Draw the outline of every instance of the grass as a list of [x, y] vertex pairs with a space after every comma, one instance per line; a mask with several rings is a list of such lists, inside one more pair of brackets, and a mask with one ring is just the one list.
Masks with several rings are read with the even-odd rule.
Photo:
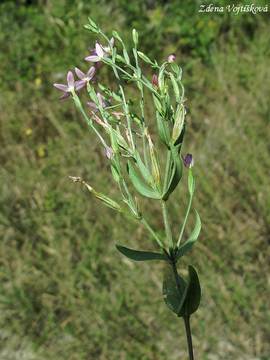
[[[151, 248], [152, 241], [142, 227], [135, 223], [129, 223], [119, 215], [102, 206], [79, 186], [70, 182], [67, 175], [82, 176], [98, 188], [114, 194], [115, 190], [108, 179], [108, 165], [97, 143], [70, 102], [60, 103], [50, 84], [59, 76], [58, 72], [76, 61], [78, 55], [63, 47], [68, 59], [56, 60], [59, 51], [56, 46], [48, 51], [44, 71], [38, 69], [33, 73], [2, 85], [1, 108], [1, 163], [0, 176], [2, 184], [0, 222], [1, 241], [0, 246], [0, 301], [1, 307], [0, 358], [4, 360], [23, 359], [69, 359], [73, 360], [92, 359], [133, 360], [178, 359], [187, 357], [183, 324], [174, 317], [164, 305], [161, 293], [162, 264], [136, 264], [120, 256], [113, 247], [116, 242], [137, 247]], [[185, 150], [194, 153], [197, 179], [196, 205], [203, 220], [203, 229], [199, 243], [183, 265], [194, 264], [198, 269], [203, 287], [202, 307], [192, 319], [196, 358], [204, 360], [227, 359], [252, 360], [267, 360], [270, 356], [268, 337], [270, 316], [266, 289], [269, 282], [269, 176], [269, 102], [267, 96], [269, 85], [269, 33], [262, 23], [251, 39], [216, 43], [207, 62], [199, 57], [185, 58], [183, 64], [187, 96], [189, 130], [186, 137]], [[177, 191], [176, 200], [170, 203], [173, 231], [177, 232], [182, 214], [183, 188]], [[162, 221], [157, 203], [151, 204], [151, 223], [162, 233]], [[61, 44], [66, 35], [76, 44], [75, 39], [80, 33], [80, 28], [70, 35], [70, 26], [59, 38]], [[84, 57], [85, 37], [75, 45], [80, 57]], [[1, 74], [11, 67], [5, 61], [2, 65]], [[70, 19], [75, 17], [71, 5], [67, 9]], [[39, 52], [46, 53], [47, 45], [43, 43]], [[31, 36], [35, 24], [27, 28]], [[33, 44], [29, 41], [23, 42], [24, 46]]]

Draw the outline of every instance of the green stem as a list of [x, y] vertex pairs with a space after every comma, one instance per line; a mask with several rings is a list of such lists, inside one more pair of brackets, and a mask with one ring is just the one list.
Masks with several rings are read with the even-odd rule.
[[[111, 61], [107, 59], [102, 59], [103, 62], [114, 67], [120, 71], [127, 76], [130, 80], [134, 80], [134, 79], [133, 75], [130, 74], [119, 66], [114, 63]], [[158, 92], [142, 78], [137, 78], [136, 80], [140, 82], [145, 86], [159, 98], [160, 96]], [[127, 64], [127, 66], [131, 67], [132, 66]]]
[[105, 148], [108, 147], [108, 146], [101, 135], [98, 131], [94, 126], [92, 120], [88, 117], [83, 108], [80, 101], [79, 97], [74, 93], [73, 96], [74, 101], [78, 109], [79, 109], [87, 123], [89, 127], [93, 130], [100, 140], [102, 144]]
[[191, 331], [190, 326], [190, 316], [184, 316], [184, 321], [185, 325], [186, 335], [188, 347], [189, 356], [189, 360], [194, 360], [193, 350], [192, 339]]
[[177, 262], [173, 259], [171, 263], [172, 269], [174, 274], [175, 280], [179, 294], [180, 296], [181, 292], [181, 286], [178, 273], [176, 263]]
[[179, 236], [177, 243], [177, 247], [179, 247], [184, 231], [187, 221], [191, 207], [193, 195], [193, 192], [190, 196], [190, 197], [187, 209], [184, 220]]
[[[194, 360], [193, 349], [192, 340], [192, 336], [190, 326], [190, 316], [186, 315], [182, 317], [184, 319], [186, 335], [188, 347], [189, 356], [189, 360]], [[174, 259], [172, 259], [171, 264], [175, 280], [176, 284], [179, 294], [181, 294], [181, 287], [178, 273], [176, 263]]]
[[173, 247], [173, 242], [171, 229], [168, 217], [167, 207], [166, 206], [166, 202], [163, 200], [161, 200], [162, 211], [164, 223], [165, 229], [167, 240], [169, 244], [169, 246]]

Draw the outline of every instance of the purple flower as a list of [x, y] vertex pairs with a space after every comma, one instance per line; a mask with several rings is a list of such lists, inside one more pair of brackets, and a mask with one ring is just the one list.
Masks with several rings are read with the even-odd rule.
[[158, 81], [158, 77], [155, 73], [152, 77], [152, 80], [151, 81], [153, 86], [158, 87], [159, 86]]
[[76, 75], [77, 75], [80, 80], [79, 80], [76, 82], [77, 86], [77, 90], [78, 90], [84, 87], [88, 82], [92, 80], [95, 74], [96, 70], [94, 66], [91, 66], [89, 70], [88, 70], [86, 74], [81, 71], [80, 69], [76, 67], [75, 70]]
[[168, 62], [171, 63], [175, 61], [176, 57], [174, 54], [172, 54], [168, 56], [167, 59]]
[[194, 163], [193, 157], [192, 154], [188, 154], [190, 153], [186, 154], [183, 158], [183, 160], [185, 167], [189, 168], [193, 167]]
[[61, 100], [64, 99], [68, 98], [73, 91], [76, 91], [80, 89], [80, 86], [79, 86], [77, 81], [74, 80], [74, 76], [72, 72], [70, 71], [68, 71], [67, 76], [67, 85], [63, 84], [59, 84], [57, 83], [53, 84], [53, 86], [64, 93], [60, 98]]
[[94, 48], [91, 52], [91, 55], [86, 57], [85, 60], [91, 62], [98, 62], [105, 58], [109, 56], [111, 52], [111, 49], [114, 45], [114, 38], [111, 38], [109, 42], [110, 42], [110, 46], [102, 46], [100, 43], [96, 42], [95, 49]]

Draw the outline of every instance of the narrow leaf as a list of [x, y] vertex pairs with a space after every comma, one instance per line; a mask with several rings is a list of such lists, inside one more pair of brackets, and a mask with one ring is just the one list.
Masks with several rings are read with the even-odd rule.
[[168, 259], [166, 255], [164, 254], [147, 251], [140, 251], [128, 248], [120, 245], [116, 245], [117, 250], [124, 255], [130, 259], [136, 261], [142, 261], [159, 260], [163, 260], [167, 261]]
[[137, 51], [138, 56], [144, 61], [147, 63], [152, 64], [152, 62], [149, 57], [146, 56], [143, 52]]
[[183, 309], [186, 315], [190, 316], [193, 313], [197, 310], [200, 304], [201, 296], [201, 289], [199, 280], [198, 275], [194, 267], [190, 265], [189, 265], [188, 269], [189, 273], [189, 277], [188, 286], [187, 292]]
[[170, 135], [168, 125], [166, 121], [162, 118], [158, 112], [156, 112], [156, 115], [158, 132], [160, 139], [167, 147], [169, 147], [170, 137]]
[[190, 251], [194, 244], [197, 240], [201, 230], [201, 222], [200, 217], [197, 211], [195, 210], [196, 215], [195, 226], [190, 236], [186, 242], [179, 248], [177, 252], [176, 257], [178, 259], [184, 255], [189, 251]]
[[128, 171], [129, 176], [132, 183], [136, 190], [143, 196], [154, 199], [160, 199], [161, 197], [159, 193], [151, 188], [150, 186], [145, 183], [143, 179], [139, 176], [132, 165], [130, 161], [129, 161], [127, 165]]
[[178, 85], [176, 80], [173, 74], [171, 73], [169, 73], [171, 82], [173, 87], [174, 92], [175, 94], [176, 102], [179, 102], [180, 98], [180, 93]]
[[185, 116], [185, 109], [183, 105], [178, 105], [175, 115], [175, 120], [172, 133], [172, 139], [173, 143], [176, 143], [181, 135], [183, 129]]
[[182, 162], [180, 159], [177, 148], [173, 146], [170, 147], [171, 151], [173, 164], [171, 177], [167, 187], [164, 192], [162, 198], [165, 200], [167, 200], [172, 192], [174, 191], [182, 177], [182, 170], [183, 172], [182, 166], [183, 168]]

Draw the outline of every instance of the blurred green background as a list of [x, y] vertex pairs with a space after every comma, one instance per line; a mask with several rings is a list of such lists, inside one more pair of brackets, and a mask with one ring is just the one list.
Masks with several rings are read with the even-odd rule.
[[[95, 39], [83, 27], [90, 15], [107, 33], [117, 29], [131, 46], [131, 31], [134, 26], [140, 32], [140, 49], [161, 62], [173, 51], [183, 69], [186, 90], [189, 126], [184, 149], [195, 154], [197, 189], [195, 203], [203, 222], [203, 230], [198, 244], [183, 265], [191, 263], [197, 267], [203, 287], [202, 306], [192, 319], [196, 359], [205, 360], [270, 360], [269, 337], [269, 273], [270, 193], [269, 182], [270, 154], [269, 140], [270, 136], [269, 118], [270, 50], [269, 14], [197, 13], [202, 1], [108, 0], [62, 0], [30, 1], [0, 1], [0, 100], [1, 108], [0, 127], [1, 190], [0, 201], [0, 276], [0, 360], [32, 359], [73, 360], [93, 359], [114, 360], [173, 360], [187, 358], [183, 324], [164, 305], [161, 293], [162, 264], [135, 264], [120, 256], [114, 248], [115, 242], [151, 250], [152, 241], [140, 225], [128, 222], [119, 215], [104, 207], [67, 179], [69, 175], [82, 176], [99, 189], [117, 196], [116, 190], [111, 185], [107, 163], [99, 146], [70, 101], [58, 102], [59, 93], [51, 86], [55, 82], [64, 82], [66, 70], [78, 66], [87, 69], [83, 60]], [[178, 229], [184, 201], [180, 188], [170, 205], [174, 231]], [[162, 233], [162, 221], [158, 205], [153, 201], [150, 222]], [[214, 1], [215, 5], [226, 6], [228, 1]]]

